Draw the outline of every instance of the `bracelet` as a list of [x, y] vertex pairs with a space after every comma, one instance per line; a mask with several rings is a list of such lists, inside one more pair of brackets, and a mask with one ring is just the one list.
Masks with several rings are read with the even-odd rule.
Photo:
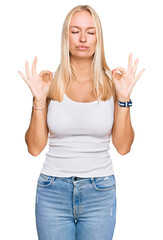
[[41, 108], [38, 108], [33, 105], [32, 106], [33, 108], [37, 110], [41, 110], [46, 108], [45, 107]]
[[[35, 107], [34, 104], [32, 106], [32, 107], [37, 110], [41, 110], [46, 108], [45, 107], [41, 108]], [[34, 100], [33, 98], [32, 103], [33, 103], [33, 99]]]
[[131, 107], [132, 106], [132, 102], [130, 98], [130, 101], [124, 102], [122, 102], [118, 100], [118, 105], [121, 107]]

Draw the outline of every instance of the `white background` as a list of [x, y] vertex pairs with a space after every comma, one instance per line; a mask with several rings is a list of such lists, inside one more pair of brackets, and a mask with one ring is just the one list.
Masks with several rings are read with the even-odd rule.
[[162, 223], [163, 209], [163, 173], [162, 140], [163, 130], [162, 126], [163, 120], [162, 107], [163, 103], [162, 94], [162, 63], [163, 47], [162, 22], [163, 22], [161, 1], [139, 0], [86, 1], [71, 0], [67, 1], [41, 0], [24, 0], [7, 1], [0, 4], [0, 20], [1, 24], [0, 53], [1, 83], [0, 91], [1, 117], [0, 131], [1, 141], [1, 154], [0, 158], [1, 168], [0, 181], [1, 185], [0, 212], [1, 224], [0, 239], [37, 240], [35, 221], [35, 197], [37, 180], [45, 158], [45, 153], [48, 149], [48, 144], [40, 156], [34, 157], [28, 153], [24, 137], [30, 122], [32, 107], [32, 94], [28, 86], [16, 71], [21, 70], [25, 75], [25, 59], [29, 62], [30, 69], [35, 55], [38, 59], [37, 66], [38, 74], [43, 68], [54, 72], [60, 63], [61, 41], [61, 32], [64, 20], [68, 12], [78, 4], [87, 4], [92, 6], [99, 16], [101, 21], [103, 30], [105, 54], [108, 66], [112, 69], [119, 67], [127, 68], [129, 52], [133, 52], [133, 58], [139, 58], [137, 73], [144, 67], [146, 70], [135, 85], [131, 97], [133, 104], [131, 111], [132, 124], [135, 132], [135, 139], [130, 153], [123, 156], [119, 155], [111, 143], [111, 151], [117, 186], [117, 218], [114, 236], [113, 240], [126, 240], [163, 239]]

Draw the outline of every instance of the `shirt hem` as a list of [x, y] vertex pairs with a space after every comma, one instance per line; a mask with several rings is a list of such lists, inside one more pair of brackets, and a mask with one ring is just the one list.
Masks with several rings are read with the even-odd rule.
[[57, 177], [61, 177], [66, 178], [74, 176], [84, 178], [99, 177], [109, 176], [114, 175], [114, 170], [107, 172], [109, 173], [97, 174], [92, 175], [90, 174], [86, 175], [86, 174], [84, 175], [76, 173], [66, 174], [60, 174], [56, 172], [56, 173], [49, 172], [47, 171], [41, 170], [41, 172], [39, 172], [48, 176]]

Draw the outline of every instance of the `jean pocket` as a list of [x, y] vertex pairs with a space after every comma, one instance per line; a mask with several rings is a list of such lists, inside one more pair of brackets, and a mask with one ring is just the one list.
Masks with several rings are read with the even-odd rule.
[[55, 178], [56, 177], [46, 175], [42, 173], [40, 173], [37, 183], [38, 186], [43, 187], [48, 187], [54, 182]]
[[102, 191], [109, 191], [116, 188], [116, 183], [115, 176], [113, 175], [109, 175], [111, 176], [98, 177], [94, 177], [92, 181], [92, 184], [95, 190]]

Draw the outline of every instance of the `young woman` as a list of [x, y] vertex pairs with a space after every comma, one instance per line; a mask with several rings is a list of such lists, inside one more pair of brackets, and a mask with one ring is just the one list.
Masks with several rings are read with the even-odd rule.
[[26, 133], [25, 138], [28, 148], [30, 154], [37, 156], [43, 151], [49, 138], [49, 151], [45, 154], [46, 158], [42, 169], [38, 179], [35, 206], [37, 232], [39, 240], [111, 240], [113, 236], [116, 219], [116, 182], [111, 158], [108, 152], [110, 139], [112, 135], [112, 142], [119, 153], [123, 155], [129, 152], [134, 139], [134, 132], [131, 124], [130, 115], [130, 107], [132, 103], [130, 100], [130, 95], [134, 85], [140, 77], [145, 69], [143, 69], [135, 76], [138, 62], [137, 58], [133, 66], [132, 62], [132, 54], [129, 55], [127, 72], [124, 68], [119, 67], [111, 71], [107, 65], [104, 54], [102, 27], [97, 13], [88, 5], [79, 5], [71, 10], [66, 17], [63, 25], [61, 51], [61, 62], [58, 68], [54, 74], [46, 70], [37, 75], [36, 68], [37, 58], [34, 59], [31, 74], [27, 60], [25, 66], [26, 76], [19, 72], [22, 77], [31, 89], [33, 96], [33, 107], [30, 125]]

